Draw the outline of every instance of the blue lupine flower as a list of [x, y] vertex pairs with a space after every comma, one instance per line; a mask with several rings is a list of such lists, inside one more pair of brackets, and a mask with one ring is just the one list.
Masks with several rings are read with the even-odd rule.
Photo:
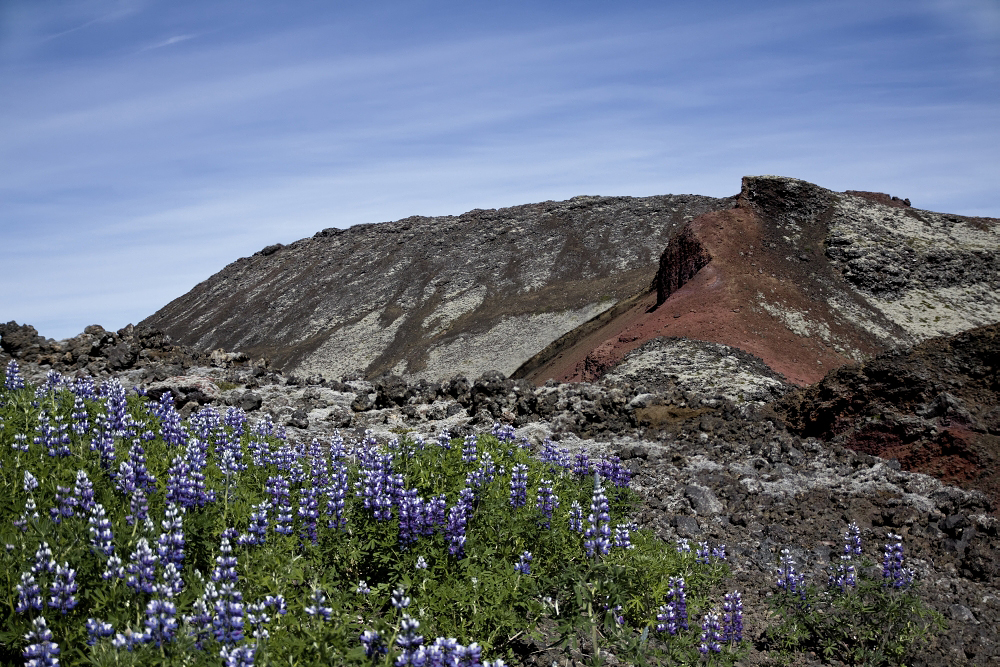
[[90, 427], [89, 416], [83, 399], [79, 396], [75, 396], [73, 410], [71, 417], [73, 421], [72, 428], [73, 432], [79, 436], [84, 436], [89, 431]]
[[521, 555], [518, 562], [514, 565], [514, 569], [520, 573], [526, 575], [531, 575], [530, 564], [533, 557], [530, 551], [524, 551]]
[[471, 508], [473, 493], [472, 489], [466, 488], [460, 492], [458, 501], [449, 511], [445, 535], [449, 545], [449, 553], [459, 558], [463, 557], [466, 538], [466, 533], [468, 513]]
[[554, 510], [559, 507], [559, 497], [553, 491], [551, 480], [542, 480], [537, 492], [536, 508], [541, 512], [542, 516], [541, 525], [546, 528], [551, 527], [551, 520]]
[[174, 563], [178, 569], [182, 568], [184, 559], [185, 538], [183, 527], [183, 508], [173, 503], [169, 503], [165, 513], [165, 518], [161, 522], [162, 532], [157, 541], [157, 555], [160, 563]]
[[67, 561], [56, 567], [55, 579], [50, 589], [50, 596], [48, 602], [48, 607], [60, 610], [62, 614], [66, 614], [77, 606], [75, 594], [79, 588], [75, 581], [76, 571], [70, 568]]
[[712, 558], [717, 561], [726, 561], [726, 546], [724, 543], [712, 548]]
[[89, 512], [93, 510], [95, 504], [94, 497], [94, 487], [85, 470], [77, 470], [73, 492], [76, 503], [82, 511]]
[[633, 549], [636, 547], [631, 542], [631, 532], [638, 530], [638, 525], [633, 522], [617, 524], [614, 531], [613, 543], [615, 547], [627, 549]]
[[128, 574], [126, 584], [136, 592], [152, 593], [155, 580], [155, 571], [157, 563], [157, 557], [150, 547], [146, 538], [142, 537], [138, 540], [136, 549], [132, 554], [131, 561], [127, 568]]
[[680, 538], [676, 540], [676, 551], [683, 554], [690, 553], [691, 551], [690, 545], [688, 540]]
[[708, 565], [710, 562], [710, 551], [707, 542], [699, 542], [696, 552], [696, 557], [695, 562], [698, 564]]
[[595, 473], [594, 478], [594, 490], [592, 494], [591, 512], [588, 516], [588, 526], [584, 535], [585, 539], [584, 544], [588, 557], [594, 557], [600, 555], [606, 555], [610, 549], [610, 511], [607, 497], [604, 494], [600, 476]]
[[236, 570], [237, 564], [237, 560], [233, 553], [229, 540], [225, 537], [221, 538], [220, 555], [216, 557], [216, 565], [211, 575], [211, 580], [216, 583], [220, 582], [230, 582], [235, 583], [238, 579], [238, 575]]
[[383, 638], [377, 631], [369, 630], [365, 630], [360, 637], [360, 641], [364, 645], [366, 656], [370, 658], [381, 655], [385, 655], [388, 651], [388, 647], [386, 646]]
[[234, 583], [228, 581], [219, 586], [219, 595], [214, 604], [215, 615], [212, 620], [215, 639], [221, 643], [237, 643], [243, 639], [244, 615], [244, 608], [241, 593], [235, 587]]
[[492, 428], [491, 434], [498, 439], [501, 444], [513, 442], [516, 437], [513, 425], [507, 424], [500, 424], [499, 422], [495, 422]]
[[518, 508], [525, 505], [527, 501], [526, 489], [527, 483], [527, 475], [528, 465], [520, 464], [514, 466], [511, 476], [510, 487], [510, 506], [514, 508]]
[[742, 641], [743, 623], [743, 609], [741, 595], [737, 590], [724, 596], [722, 633], [721, 640], [725, 642], [731, 642], [738, 643]]
[[257, 644], [245, 644], [243, 645], [230, 647], [224, 645], [220, 650], [220, 656], [223, 660], [226, 667], [253, 667], [255, 655], [257, 648]]
[[776, 584], [787, 593], [792, 594], [798, 594], [803, 602], [806, 600], [806, 589], [804, 583], [804, 574], [797, 573], [795, 569], [795, 564], [788, 549], [782, 549], [781, 565], [778, 570], [779, 577]]
[[669, 587], [666, 604], [660, 607], [657, 617], [658, 623], [656, 627], [657, 632], [667, 632], [672, 635], [676, 635], [681, 630], [688, 630], [688, 621], [686, 603], [685, 581], [682, 577], [672, 578], [668, 581]]
[[569, 524], [570, 530], [580, 533], [584, 532], [583, 523], [583, 511], [581, 506], [578, 501], [574, 501], [569, 512]]
[[588, 455], [582, 450], [575, 455], [575, 462], [572, 470], [573, 474], [579, 477], [585, 477], [592, 473]]
[[27, 494], [39, 487], [39, 483], [36, 477], [30, 472], [28, 470], [24, 470], [23, 477], [23, 489]]
[[312, 617], [321, 617], [323, 621], [328, 621], [332, 616], [333, 609], [326, 605], [326, 595], [320, 588], [314, 588], [312, 595], [312, 600], [313, 604], [304, 608], [305, 613]]
[[58, 485], [55, 501], [58, 506], [50, 508], [50, 517], [55, 524], [61, 524], [62, 518], [68, 518], [75, 515], [74, 507], [79, 503], [76, 498], [72, 493], [70, 488]]
[[21, 581], [16, 587], [18, 595], [18, 601], [14, 609], [19, 613], [25, 613], [30, 610], [41, 610], [43, 607], [43, 599], [41, 594], [41, 590], [34, 576], [31, 572], [23, 572], [21, 575]]
[[93, 551], [109, 556], [114, 553], [113, 538], [110, 521], [107, 517], [103, 504], [95, 503], [91, 511], [91, 514], [88, 520], [91, 539], [91, 547]]
[[10, 360], [6, 368], [5, 384], [5, 388], [9, 390], [19, 390], [24, 388], [25, 386], [24, 380], [20, 373], [19, 366], [15, 360]]
[[43, 541], [36, 550], [34, 561], [31, 570], [32, 573], [37, 575], [43, 572], [53, 573], [56, 569], [56, 564], [50, 547], [47, 542]]
[[371, 590], [366, 581], [360, 580], [355, 590], [356, 594], [366, 595], [370, 594]]
[[836, 568], [828, 577], [828, 586], [832, 587], [836, 586], [840, 592], [845, 592], [849, 588], [853, 588], [857, 586], [856, 569], [853, 563], [853, 556], [861, 556], [861, 543], [860, 530], [856, 523], [852, 522], [848, 527], [843, 536], [844, 540], [844, 547], [840, 557], [840, 561]]
[[903, 588], [912, 584], [913, 574], [912, 570], [903, 567], [904, 557], [904, 551], [902, 543], [902, 537], [890, 532], [887, 538], [895, 542], [891, 544], [885, 544], [882, 573], [885, 585], [895, 588]]
[[91, 646], [95, 645], [100, 639], [112, 636], [114, 632], [112, 624], [93, 618], [88, 618], [86, 622], [86, 626], [88, 634], [87, 644]]
[[441, 448], [451, 450], [451, 433], [447, 430], [443, 430], [438, 436], [436, 440], [438, 444]]
[[477, 436], [473, 434], [465, 436], [463, 443], [462, 458], [463, 463], [472, 463], [476, 462], [478, 457], [477, 448]]
[[319, 514], [319, 500], [320, 490], [314, 486], [306, 486], [300, 490], [298, 515], [301, 521], [301, 538], [310, 540], [312, 544], [317, 544], [318, 540], [317, 525]]
[[14, 436], [14, 441], [12, 444], [12, 448], [18, 451], [25, 452], [29, 451], [28, 438], [26, 434], [22, 433], [16, 433]]
[[416, 651], [423, 643], [424, 639], [422, 635], [418, 633], [420, 624], [417, 620], [404, 613], [402, 618], [396, 640], [396, 644], [402, 649], [402, 653], [396, 660], [396, 665], [404, 665], [413, 664], [411, 661], [412, 653]]
[[173, 640], [178, 627], [176, 616], [176, 606], [170, 599], [154, 598], [148, 602], [145, 610], [146, 618], [144, 622], [146, 629], [145, 633], [154, 646], [158, 647]]
[[28, 643], [22, 654], [27, 659], [26, 667], [56, 667], [60, 664], [57, 657], [60, 652], [59, 645], [52, 641], [52, 633], [48, 628], [44, 617], [39, 616], [32, 620], [32, 629], [25, 637]]
[[411, 598], [405, 595], [405, 591], [402, 587], [394, 590], [391, 596], [391, 604], [397, 609], [401, 610], [409, 606], [411, 602]]
[[719, 615], [713, 611], [705, 614], [702, 625], [701, 643], [698, 650], [704, 655], [721, 652], [721, 646], [719, 642], [721, 638], [721, 634], [719, 622]]
[[255, 506], [250, 516], [250, 524], [247, 533], [240, 535], [237, 539], [237, 544], [241, 546], [265, 545], [268, 526], [268, 512], [269, 504], [266, 500]]

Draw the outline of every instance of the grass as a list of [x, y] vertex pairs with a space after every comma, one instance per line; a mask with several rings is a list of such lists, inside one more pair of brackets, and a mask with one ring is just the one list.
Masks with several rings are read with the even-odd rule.
[[[167, 399], [157, 404], [110, 381], [96, 389], [86, 381], [69, 382], [52, 373], [46, 386], [17, 388], [16, 367], [0, 390], [0, 544], [0, 663], [53, 664], [55, 645], [62, 665], [365, 665], [416, 664], [436, 651], [464, 664], [523, 662], [530, 641], [563, 650], [588, 664], [603, 664], [609, 653], [631, 664], [734, 664], [748, 649], [733, 636], [716, 637], [701, 627], [713, 610], [720, 614], [720, 632], [731, 631], [737, 614], [707, 596], [730, 576], [719, 546], [683, 550], [627, 523], [639, 500], [617, 460], [589, 461], [549, 446], [536, 456], [503, 427], [467, 440], [443, 436], [427, 443], [409, 433], [387, 442], [289, 444], [268, 420], [252, 423], [235, 407], [222, 414], [208, 407], [183, 422]], [[684, 580], [688, 628], [671, 635], [665, 620], [672, 587]], [[796, 621], [785, 648], [808, 646], [819, 625]], [[907, 620], [923, 608], [908, 597], [894, 614]], [[904, 649], [928, 634], [917, 634], [901, 642]], [[842, 625], [844, 617], [813, 611]], [[111, 535], [100, 536], [105, 515]]]

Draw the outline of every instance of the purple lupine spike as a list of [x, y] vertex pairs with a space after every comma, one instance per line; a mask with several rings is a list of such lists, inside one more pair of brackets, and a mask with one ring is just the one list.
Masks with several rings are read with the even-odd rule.
[[56, 667], [60, 663], [57, 657], [60, 652], [59, 645], [51, 640], [53, 636], [47, 625], [44, 617], [38, 616], [32, 620], [32, 629], [25, 637], [28, 643], [22, 654], [27, 660], [26, 664], [30, 667]]
[[57, 609], [64, 615], [76, 607], [77, 603], [75, 594], [78, 590], [78, 586], [75, 581], [76, 571], [69, 567], [68, 561], [56, 567], [55, 578], [50, 589], [50, 596], [48, 602], [50, 608]]
[[510, 487], [510, 506], [515, 509], [524, 506], [527, 501], [526, 489], [527, 485], [527, 475], [528, 465], [520, 464], [514, 466], [511, 476]]
[[572, 472], [575, 475], [579, 477], [586, 477], [592, 473], [588, 455], [582, 450], [576, 454]]
[[87, 619], [86, 624], [88, 635], [87, 645], [94, 646], [99, 640], [114, 635], [114, 629], [112, 624], [91, 617]]
[[313, 590], [311, 598], [312, 604], [304, 608], [305, 613], [312, 617], [321, 619], [328, 622], [332, 616], [333, 609], [327, 605], [327, 601], [326, 594], [318, 587]]
[[85, 470], [77, 470], [73, 494], [75, 500], [75, 504], [79, 506], [82, 511], [91, 513], [95, 505], [94, 498], [94, 487]]
[[569, 512], [569, 524], [570, 530], [579, 533], [584, 533], [583, 522], [583, 510], [578, 501], [574, 501]]
[[76, 498], [72, 493], [71, 488], [58, 485], [55, 500], [58, 506], [50, 508], [50, 517], [55, 524], [61, 524], [63, 518], [68, 518], [75, 515], [74, 507], [79, 503]]
[[29, 493], [38, 488], [39, 484], [37, 479], [30, 471], [24, 470], [23, 475], [23, 483], [22, 487], [25, 493]]
[[326, 513], [330, 518], [327, 527], [341, 530], [345, 529], [347, 521], [345, 513], [346, 499], [348, 488], [348, 468], [345, 462], [335, 459], [332, 465], [331, 479], [326, 491], [327, 498]]
[[795, 563], [787, 548], [781, 551], [781, 565], [778, 570], [778, 575], [777, 586], [789, 594], [797, 594], [803, 602], [806, 600], [807, 592], [804, 583], [804, 574], [797, 573], [795, 569]]
[[132, 555], [130, 563], [127, 568], [128, 576], [125, 583], [136, 592], [152, 593], [154, 588], [157, 559], [156, 555], [150, 547], [146, 538], [144, 537], [138, 540], [136, 548]]
[[473, 434], [470, 434], [464, 437], [463, 445], [462, 460], [465, 463], [475, 463], [478, 457], [477, 448], [478, 441], [477, 436]]
[[34, 575], [30, 572], [23, 572], [21, 575], [21, 581], [16, 587], [18, 595], [18, 601], [15, 607], [16, 612], [21, 613], [25, 613], [31, 610], [41, 610], [43, 607], [43, 600], [40, 587]]
[[266, 535], [268, 528], [268, 511], [269, 505], [266, 500], [257, 505], [251, 513], [250, 518], [250, 523], [247, 534], [240, 535], [236, 542], [241, 546], [263, 545], [266, 541]]
[[34, 561], [31, 570], [32, 573], [37, 575], [43, 572], [54, 573], [56, 568], [56, 564], [50, 547], [47, 542], [43, 541], [36, 550]]
[[71, 417], [73, 421], [72, 428], [73, 432], [79, 436], [83, 436], [87, 434], [90, 429], [90, 425], [89, 416], [83, 399], [79, 396], [75, 396], [73, 410]]
[[698, 564], [708, 565], [710, 562], [710, 550], [707, 542], [699, 542], [696, 552], [695, 562]]
[[518, 572], [525, 575], [530, 575], [531, 573], [530, 564], [533, 557], [531, 551], [524, 551], [521, 555], [518, 562], [514, 565], [514, 569]]
[[185, 539], [183, 527], [183, 520], [184, 508], [173, 503], [169, 503], [163, 520], [161, 522], [162, 531], [157, 541], [157, 551], [158, 559], [161, 564], [173, 563], [180, 570], [183, 565], [184, 557]]
[[717, 653], [721, 652], [721, 646], [719, 641], [722, 637], [719, 622], [719, 616], [717, 612], [712, 611], [705, 614], [702, 625], [702, 633], [700, 641], [699, 651], [704, 657], [711, 653]]
[[615, 547], [626, 549], [633, 549], [636, 547], [631, 542], [631, 533], [638, 530], [638, 525], [632, 522], [615, 525], [613, 543]]
[[890, 532], [886, 538], [894, 543], [885, 545], [882, 573], [885, 585], [895, 588], [904, 588], [912, 584], [913, 574], [912, 570], [903, 567], [904, 557], [904, 550], [901, 536]]
[[438, 436], [436, 440], [439, 447], [450, 450], [451, 448], [451, 433], [447, 430], [443, 430]]
[[214, 604], [215, 615], [212, 621], [216, 641], [225, 644], [236, 644], [244, 639], [244, 617], [245, 611], [241, 593], [235, 587], [235, 583], [227, 581], [219, 587], [219, 594]]
[[542, 518], [539, 524], [545, 528], [550, 528], [554, 510], [559, 507], [559, 497], [553, 491], [551, 480], [542, 480], [537, 492], [536, 508], [541, 512]]
[[173, 600], [155, 597], [147, 603], [145, 613], [146, 617], [144, 623], [149, 640], [155, 647], [159, 647], [173, 640], [178, 628], [178, 622], [176, 616], [177, 610]]
[[9, 390], [19, 390], [25, 387], [24, 379], [21, 375], [19, 366], [15, 360], [10, 360], [6, 368], [5, 383], [5, 388]]
[[254, 644], [245, 644], [237, 646], [223, 646], [220, 650], [220, 656], [223, 660], [225, 667], [253, 667], [255, 656], [258, 646], [255, 642]]
[[585, 539], [584, 544], [588, 557], [595, 557], [609, 553], [610, 547], [610, 513], [608, 500], [604, 493], [600, 476], [595, 473], [594, 478], [594, 490], [592, 494], [591, 511], [588, 517], [588, 527], [584, 534]]
[[223, 582], [237, 583], [238, 575], [236, 570], [237, 564], [237, 559], [233, 554], [230, 542], [228, 538], [224, 537], [221, 539], [220, 554], [216, 558], [216, 565], [211, 575], [211, 580], [216, 583]]
[[661, 606], [658, 613], [656, 631], [661, 633], [666, 632], [674, 636], [681, 630], [688, 630], [688, 623], [686, 603], [685, 583], [683, 577], [671, 578], [668, 582], [669, 586], [666, 604]]
[[313, 544], [318, 544], [318, 537], [317, 526], [319, 515], [319, 499], [320, 491], [314, 486], [306, 486], [300, 490], [298, 514], [301, 526], [301, 536], [303, 540], [308, 540]]
[[737, 590], [724, 596], [722, 633], [721, 640], [725, 642], [737, 643], [742, 642], [743, 624], [743, 609], [741, 595]]

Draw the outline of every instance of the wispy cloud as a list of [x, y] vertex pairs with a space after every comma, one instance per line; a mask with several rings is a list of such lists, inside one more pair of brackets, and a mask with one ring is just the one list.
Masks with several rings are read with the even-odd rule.
[[140, 51], [147, 51], [166, 47], [195, 38], [198, 35], [192, 34], [185, 34], [183, 35], [176, 35], [142, 48]]

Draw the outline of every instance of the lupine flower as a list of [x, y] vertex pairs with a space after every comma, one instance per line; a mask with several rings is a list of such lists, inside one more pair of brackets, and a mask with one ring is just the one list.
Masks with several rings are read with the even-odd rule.
[[843, 535], [844, 541], [844, 547], [840, 557], [840, 562], [834, 571], [829, 575], [828, 586], [832, 587], [836, 586], [841, 592], [845, 592], [848, 588], [853, 588], [857, 586], [856, 569], [853, 563], [853, 556], [861, 556], [861, 543], [860, 530], [856, 523], [851, 522]]
[[75, 516], [74, 508], [78, 503], [77, 498], [71, 494], [71, 488], [57, 485], [57, 491], [55, 501], [59, 507], [50, 508], [50, 517], [55, 524], [61, 524], [62, 518]]
[[213, 616], [209, 609], [214, 609], [214, 604], [219, 595], [214, 583], [210, 581], [205, 584], [204, 592], [194, 602], [192, 606], [192, 614], [184, 615], [183, 620], [192, 627], [191, 635], [195, 638], [195, 644], [200, 650], [212, 632], [212, 626]]
[[87, 618], [86, 626], [88, 633], [88, 637], [87, 644], [91, 646], [95, 645], [100, 639], [112, 636], [114, 632], [113, 626], [109, 623], [93, 618]]
[[216, 583], [221, 582], [230, 582], [235, 583], [238, 579], [236, 568], [237, 566], [237, 559], [233, 555], [231, 546], [228, 538], [224, 537], [221, 539], [220, 554], [216, 558], [216, 565], [211, 575], [211, 580]]
[[599, 475], [594, 475], [594, 490], [592, 495], [591, 512], [588, 516], [588, 526], [584, 535], [585, 539], [584, 544], [588, 557], [593, 557], [597, 555], [606, 555], [610, 549], [610, 529], [609, 525], [610, 517], [608, 501], [603, 491]]
[[385, 654], [389, 651], [380, 633], [372, 630], [365, 630], [360, 637], [360, 641], [364, 645], [366, 656], [370, 658]]
[[315, 486], [308, 486], [300, 489], [298, 515], [301, 521], [301, 538], [310, 540], [313, 545], [318, 542], [317, 524], [319, 515], [319, 502], [318, 500], [320, 492]]
[[542, 480], [537, 492], [536, 508], [541, 512], [542, 516], [541, 525], [548, 529], [551, 525], [551, 520], [554, 510], [559, 507], [559, 497], [553, 491], [551, 480]]
[[743, 611], [741, 595], [737, 590], [724, 596], [723, 610], [722, 641], [738, 643], [742, 641], [743, 621]]
[[60, 652], [59, 645], [52, 641], [52, 633], [48, 628], [44, 617], [40, 616], [33, 619], [31, 631], [24, 636], [28, 643], [22, 654], [27, 659], [26, 667], [56, 667], [60, 664], [57, 657]]
[[371, 590], [366, 581], [360, 580], [355, 590], [356, 593], [362, 595], [366, 595], [370, 594]]
[[806, 600], [806, 589], [804, 585], [804, 574], [797, 573], [795, 569], [795, 564], [788, 549], [782, 549], [781, 565], [778, 570], [777, 586], [789, 594], [798, 594], [803, 602]]
[[244, 546], [260, 545], [265, 544], [268, 525], [268, 502], [264, 501], [257, 505], [251, 513], [248, 534], [242, 534], [237, 539], [237, 544]]
[[48, 602], [48, 607], [60, 610], [63, 615], [67, 613], [77, 606], [75, 594], [79, 588], [75, 581], [76, 571], [70, 568], [68, 562], [64, 562], [61, 566], [57, 566], [54, 581], [50, 589], [50, 596]]
[[37, 575], [43, 572], [53, 573], [56, 569], [56, 564], [50, 547], [47, 542], [42, 542], [37, 549], [35, 555], [35, 559], [31, 569], [32, 573]]
[[406, 665], [411, 664], [412, 652], [416, 651], [423, 643], [424, 637], [418, 633], [420, 624], [417, 620], [404, 613], [401, 622], [396, 640], [396, 644], [402, 649], [402, 654], [397, 658], [396, 665]]
[[219, 656], [223, 659], [225, 667], [253, 667], [257, 644], [245, 644], [238, 646], [223, 646], [220, 650]]
[[902, 543], [902, 537], [890, 532], [887, 538], [895, 543], [885, 545], [882, 573], [885, 585], [895, 588], [903, 588], [912, 584], [913, 574], [912, 570], [903, 567], [904, 557], [904, 551]]
[[583, 523], [583, 511], [581, 506], [578, 501], [574, 501], [569, 512], [569, 524], [570, 530], [580, 533], [584, 532]]
[[510, 486], [510, 505], [514, 508], [518, 508], [526, 504], [527, 500], [526, 492], [527, 480], [527, 465], [520, 464], [514, 466], [511, 477]]
[[313, 590], [312, 597], [313, 604], [305, 607], [304, 610], [310, 617], [320, 617], [325, 621], [330, 620], [333, 611], [331, 607], [326, 606], [326, 595], [321, 589], [317, 588]]
[[25, 469], [23, 476], [23, 489], [27, 494], [39, 487], [39, 483], [36, 477], [29, 471]]
[[451, 450], [451, 433], [447, 430], [443, 430], [438, 436], [436, 441], [441, 448]]
[[696, 556], [695, 563], [707, 565], [710, 563], [710, 551], [707, 542], [699, 542], [696, 552]]
[[234, 582], [228, 581], [219, 586], [219, 593], [214, 605], [215, 614], [212, 620], [215, 639], [221, 643], [237, 643], [243, 639], [244, 613], [242, 594], [235, 587]]
[[95, 504], [94, 497], [94, 490], [93, 485], [85, 470], [77, 470], [73, 492], [76, 503], [84, 512], [91, 512]]
[[265, 640], [269, 639], [269, 632], [265, 625], [271, 621], [271, 617], [268, 611], [268, 605], [262, 601], [253, 604], [247, 605], [245, 622], [249, 627], [251, 636], [258, 640]]
[[178, 627], [176, 616], [176, 607], [171, 599], [155, 598], [148, 602], [145, 610], [146, 618], [144, 622], [146, 629], [145, 633], [154, 646], [158, 647], [173, 640]]
[[676, 635], [681, 630], [688, 630], [688, 621], [686, 603], [685, 583], [683, 577], [672, 578], [668, 581], [669, 587], [666, 604], [662, 605], [657, 616], [658, 623], [656, 627], [657, 632], [667, 632], [672, 635]]
[[73, 411], [71, 415], [73, 422], [72, 428], [73, 432], [79, 436], [83, 436], [89, 431], [90, 427], [89, 416], [83, 399], [79, 396], [75, 396]]
[[584, 477], [591, 474], [591, 468], [588, 455], [582, 450], [575, 455], [575, 463], [572, 472], [579, 477]]
[[25, 452], [29, 451], [29, 445], [27, 439], [27, 435], [23, 433], [16, 433], [14, 436], [14, 441], [12, 444], [12, 448], [18, 451]]
[[524, 551], [521, 555], [518, 562], [514, 565], [514, 569], [520, 573], [526, 575], [531, 575], [530, 565], [532, 558], [532, 554], [528, 551]]
[[169, 503], [165, 513], [165, 518], [161, 522], [162, 531], [157, 542], [157, 554], [160, 563], [174, 563], [179, 570], [183, 564], [184, 558], [185, 538], [183, 528], [183, 517], [184, 509], [175, 504]]
[[464, 553], [468, 512], [471, 508], [473, 493], [472, 489], [466, 488], [460, 492], [458, 502], [449, 510], [446, 531], [446, 539], [449, 544], [449, 554], [461, 558]]
[[516, 437], [513, 425], [507, 424], [500, 424], [499, 422], [495, 422], [492, 428], [491, 434], [498, 439], [499, 443], [506, 443], [513, 442]]
[[676, 551], [683, 554], [692, 552], [691, 551], [689, 540], [680, 538], [676, 540]]
[[712, 548], [712, 558], [718, 561], [726, 561], [726, 546], [724, 543]]
[[330, 483], [326, 490], [327, 502], [326, 513], [330, 518], [328, 522], [328, 527], [343, 530], [347, 523], [345, 512], [345, 500], [348, 488], [348, 468], [345, 462], [335, 460], [332, 465], [332, 469]]
[[632, 522], [615, 525], [613, 543], [615, 547], [627, 549], [633, 549], [636, 547], [631, 542], [631, 532], [638, 530], [638, 525]]
[[125, 570], [122, 560], [116, 555], [111, 555], [108, 559], [106, 565], [105, 570], [102, 574], [102, 579], [109, 580], [112, 578], [125, 579]]
[[401, 610], [409, 606], [411, 602], [411, 598], [405, 595], [405, 591], [402, 587], [394, 590], [391, 596], [391, 604], [397, 609]]
[[5, 388], [9, 390], [19, 390], [24, 388], [25, 384], [22, 375], [21, 377], [19, 366], [16, 361], [10, 360], [6, 368], [5, 383]]
[[21, 575], [21, 583], [17, 584], [16, 588], [18, 595], [18, 600], [15, 609], [18, 613], [25, 613], [30, 610], [41, 610], [43, 606], [43, 599], [41, 594], [41, 590], [34, 576], [31, 572], [23, 572]]
[[128, 576], [125, 583], [136, 592], [152, 593], [155, 580], [155, 570], [157, 563], [157, 557], [150, 547], [146, 538], [142, 537], [138, 540], [136, 549], [131, 558], [131, 563], [127, 566]]
[[176, 564], [172, 562], [168, 562], [163, 569], [163, 583], [159, 584], [155, 587], [155, 592], [159, 595], [170, 598], [175, 597], [183, 591], [185, 585], [184, 581]]
[[721, 652], [721, 646], [719, 642], [721, 638], [721, 634], [719, 622], [719, 615], [713, 611], [705, 614], [702, 625], [701, 643], [698, 650], [704, 655]]
[[425, 558], [421, 555], [420, 557], [419, 555], [415, 564], [415, 569], [420, 570], [424, 570], [428, 569], [428, 564]]
[[110, 521], [107, 517], [103, 504], [95, 503], [88, 520], [91, 539], [91, 547], [93, 551], [109, 556], [114, 553], [113, 538]]
[[473, 434], [465, 436], [463, 443], [462, 461], [465, 463], [473, 463], [477, 461], [477, 436]]

